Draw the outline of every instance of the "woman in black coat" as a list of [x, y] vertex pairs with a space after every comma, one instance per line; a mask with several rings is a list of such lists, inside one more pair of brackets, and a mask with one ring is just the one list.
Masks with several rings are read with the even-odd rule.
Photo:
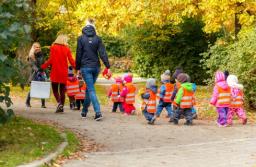
[[[29, 82], [34, 81], [44, 81], [46, 80], [46, 76], [44, 72], [42, 71], [40, 67], [44, 62], [44, 57], [41, 50], [40, 44], [38, 42], [34, 42], [30, 50], [28, 60], [31, 66], [32, 70], [31, 74], [29, 78]], [[29, 91], [27, 97], [26, 101], [26, 105], [27, 107], [31, 107], [30, 102], [30, 93]], [[41, 107], [44, 108], [46, 108], [45, 103], [45, 99], [41, 99], [41, 103], [42, 103]]]

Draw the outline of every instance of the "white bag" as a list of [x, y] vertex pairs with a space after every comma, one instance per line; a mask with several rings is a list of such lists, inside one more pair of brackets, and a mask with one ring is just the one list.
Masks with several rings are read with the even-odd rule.
[[51, 82], [46, 82], [36, 81], [32, 81], [31, 84], [30, 96], [34, 98], [38, 98], [45, 99], [50, 97]]

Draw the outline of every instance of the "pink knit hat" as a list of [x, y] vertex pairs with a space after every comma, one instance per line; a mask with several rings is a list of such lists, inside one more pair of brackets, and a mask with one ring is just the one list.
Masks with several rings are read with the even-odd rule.
[[122, 83], [123, 81], [121, 77], [119, 76], [118, 76], [114, 78], [116, 83]]
[[131, 83], [133, 78], [133, 75], [130, 73], [126, 74], [124, 76], [124, 81], [127, 83]]
[[215, 81], [216, 83], [221, 81], [225, 81], [225, 76], [223, 72], [221, 71], [217, 71], [215, 74]]

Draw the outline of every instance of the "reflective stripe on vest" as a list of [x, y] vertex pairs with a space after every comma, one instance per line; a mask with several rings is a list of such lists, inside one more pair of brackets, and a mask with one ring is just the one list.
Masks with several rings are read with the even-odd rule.
[[182, 88], [183, 90], [183, 94], [180, 105], [180, 108], [192, 108], [195, 102], [194, 99], [194, 92], [192, 91], [187, 91], [186, 89]]
[[86, 85], [85, 82], [79, 91], [75, 96], [75, 99], [84, 100], [86, 96]]
[[111, 100], [114, 102], [123, 102], [124, 100], [124, 98], [119, 96], [121, 91], [123, 88], [121, 84], [113, 84], [111, 87], [112, 92], [111, 96]]
[[232, 97], [231, 103], [230, 107], [233, 108], [239, 108], [243, 107], [243, 95], [242, 91], [239, 91], [238, 95], [236, 97]]
[[125, 85], [127, 88], [128, 92], [125, 98], [125, 102], [128, 104], [132, 104], [135, 103], [135, 94], [136, 88], [132, 83], [128, 83]]
[[79, 91], [79, 81], [77, 80], [73, 82], [70, 82], [68, 79], [66, 86], [66, 91], [68, 96], [75, 96], [77, 92], [78, 94]]
[[142, 111], [146, 109], [147, 111], [147, 112], [151, 113], [155, 113], [156, 111], [156, 95], [152, 90], [148, 90], [147, 93], [151, 94], [150, 95], [149, 99], [143, 99], [143, 104], [142, 102], [141, 109]]
[[163, 98], [163, 101], [166, 102], [172, 102], [171, 99], [172, 94], [174, 89], [174, 85], [170, 83], [166, 83], [165, 86], [166, 89], [165, 94]]
[[222, 88], [218, 86], [218, 94], [219, 92], [217, 99], [217, 105], [230, 105], [231, 101], [231, 92], [230, 88], [229, 88], [225, 90]]

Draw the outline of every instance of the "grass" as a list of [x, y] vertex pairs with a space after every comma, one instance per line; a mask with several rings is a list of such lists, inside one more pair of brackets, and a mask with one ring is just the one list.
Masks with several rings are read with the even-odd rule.
[[67, 140], [69, 145], [65, 148], [62, 154], [64, 157], [68, 157], [69, 156], [79, 148], [80, 143], [78, 139], [75, 134], [71, 131], [70, 130], [66, 130], [65, 132], [67, 136]]
[[45, 155], [54, 150], [63, 140], [58, 132], [52, 127], [48, 125], [44, 125], [32, 122], [31, 120], [23, 119], [25, 118], [16, 117], [11, 121], [4, 125], [0, 127], [1, 128], [0, 135], [0, 167], [9, 167], [16, 166], [20, 164], [29, 162]]

